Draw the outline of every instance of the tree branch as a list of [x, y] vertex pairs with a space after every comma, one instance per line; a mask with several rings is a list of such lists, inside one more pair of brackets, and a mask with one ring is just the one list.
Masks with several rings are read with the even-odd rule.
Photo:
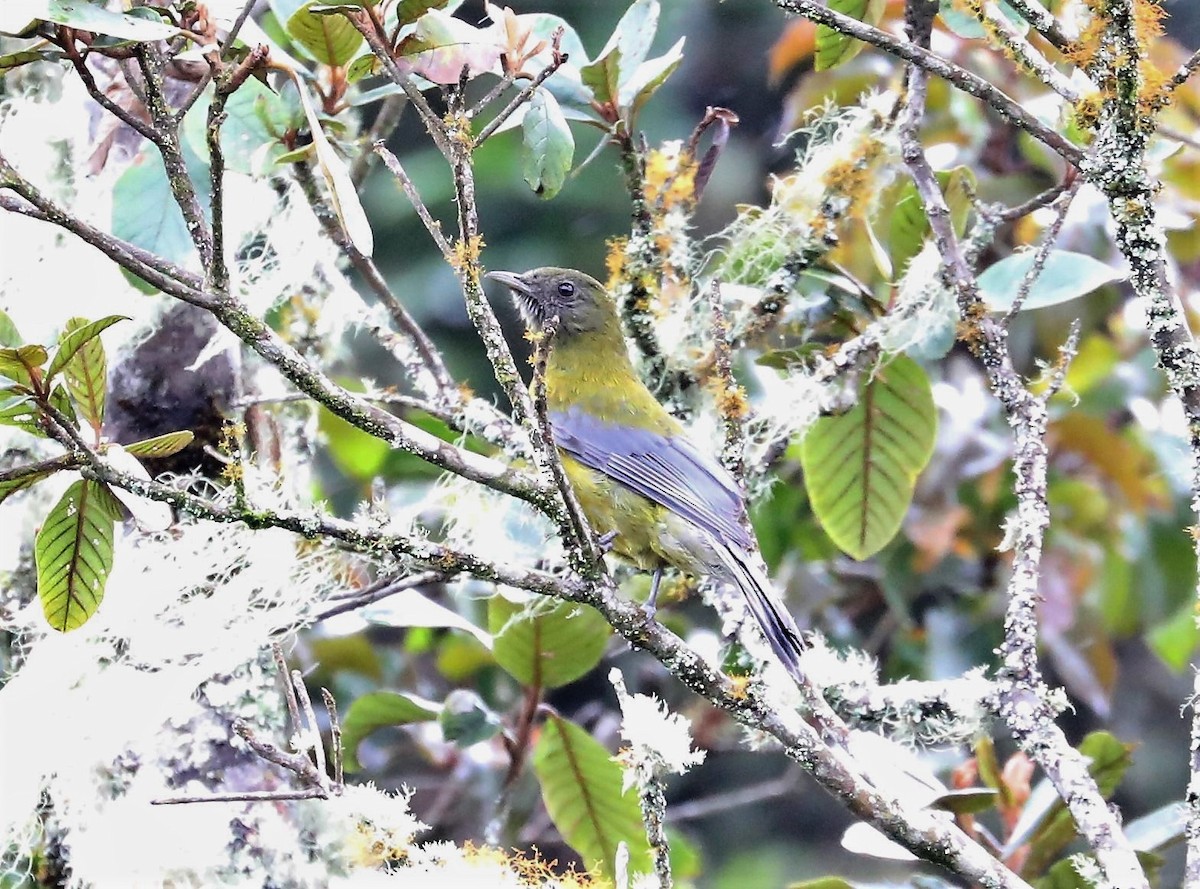
[[[1022, 746], [1040, 765], [1067, 806], [1109, 881], [1127, 889], [1149, 886], [1133, 850], [1091, 776], [1084, 758], [1072, 748], [1054, 721], [1053, 695], [1042, 677], [1037, 659], [1039, 576], [1044, 533], [1049, 521], [1046, 493], [1047, 454], [1044, 439], [1047, 416], [1045, 401], [1031, 395], [1015, 372], [1007, 346], [1007, 331], [987, 314], [979, 296], [977, 281], [964, 259], [955, 236], [948, 207], [919, 141], [918, 129], [924, 117], [927, 76], [925, 67], [910, 65], [906, 77], [907, 103], [900, 128], [901, 148], [926, 211], [937, 248], [943, 260], [942, 271], [946, 284], [956, 293], [963, 321], [971, 328], [969, 342], [984, 368], [992, 391], [1000, 402], [1015, 433], [1013, 464], [1017, 510], [1013, 528], [1014, 554], [1004, 638], [1000, 651], [1002, 659], [993, 706]], [[927, 43], [933, 15], [912, 39]]]
[[774, 0], [779, 7], [875, 46], [929, 73], [940, 77], [959, 89], [982, 100], [1005, 120], [1027, 132], [1072, 165], [1078, 166], [1083, 158], [1084, 151], [1044, 124], [1022, 106], [984, 79], [934, 54], [924, 47], [906, 41], [824, 6], [813, 0]]

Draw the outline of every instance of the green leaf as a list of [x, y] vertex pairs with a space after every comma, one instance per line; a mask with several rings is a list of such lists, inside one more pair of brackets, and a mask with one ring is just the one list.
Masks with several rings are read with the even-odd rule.
[[363, 42], [363, 36], [346, 17], [337, 13], [318, 14], [312, 8], [321, 4], [309, 2], [299, 9], [286, 20], [286, 31], [319, 61], [330, 66], [343, 66], [355, 56]]
[[978, 813], [989, 810], [996, 804], [999, 794], [997, 790], [990, 788], [965, 788], [956, 790], [949, 790], [941, 794], [929, 804], [930, 808], [951, 812], [957, 815]]
[[31, 344], [16, 347], [0, 348], [0, 375], [13, 380], [22, 386], [31, 387], [35, 370], [40, 378], [43, 373], [41, 369], [49, 357], [46, 350], [42, 345]]
[[[1061, 250], [1050, 250], [1041, 273], [1031, 288], [1021, 309], [1030, 310], [1051, 306], [1081, 297], [1104, 285], [1125, 278], [1120, 271], [1105, 263], [1084, 254]], [[1004, 312], [1010, 309], [1017, 294], [1021, 281], [1032, 266], [1035, 254], [1032, 249], [1008, 256], [988, 267], [978, 278], [981, 296], [993, 312]]]
[[22, 345], [22, 338], [15, 324], [7, 313], [0, 309], [0, 347], [17, 347]]
[[87, 345], [106, 329], [123, 320], [130, 320], [127, 316], [111, 315], [90, 323], [85, 318], [75, 317], [68, 320], [60, 337], [55, 355], [46, 372], [47, 381], [52, 379]]
[[[563, 106], [576, 110], [586, 110], [595, 117], [590, 107], [591, 92], [583, 86], [579, 69], [588, 63], [588, 56], [580, 38], [572, 25], [560, 16], [549, 13], [526, 13], [518, 17], [522, 26], [528, 27], [533, 37], [550, 42], [555, 29], [562, 28], [559, 46], [560, 51], [567, 54], [569, 60], [542, 86], [553, 94]], [[528, 68], [534, 71], [550, 63], [552, 49], [548, 46], [528, 60]]]
[[57, 470], [51, 469], [32, 473], [4, 481], [0, 481], [0, 503], [15, 493], [28, 488], [54, 474]]
[[591, 91], [593, 101], [601, 105], [610, 104], [615, 107], [618, 105], [619, 93], [619, 81], [621, 68], [620, 53], [619, 49], [614, 48], [593, 62], [580, 69], [581, 82]]
[[0, 425], [16, 427], [39, 437], [48, 437], [41, 425], [39, 419], [41, 412], [32, 396], [19, 396], [0, 403]]
[[448, 4], [448, 0], [400, 0], [396, 8], [397, 22], [402, 25], [414, 23], [426, 13], [432, 10], [445, 8]]
[[1172, 616], [1147, 631], [1147, 640], [1151, 648], [1167, 666], [1177, 673], [1182, 673], [1190, 663], [1192, 654], [1200, 643], [1200, 629], [1197, 625], [1195, 605], [1189, 602], [1180, 607]]
[[574, 148], [573, 136], [554, 96], [545, 90], [538, 90], [531, 98], [523, 121], [524, 167], [524, 179], [538, 196], [548, 199], [554, 197], [561, 189], [572, 164]]
[[353, 772], [362, 768], [357, 759], [357, 747], [366, 736], [379, 728], [430, 721], [438, 717], [438, 705], [413, 696], [399, 693], [379, 691], [366, 694], [353, 701], [342, 723], [342, 740], [345, 757], [345, 767]]
[[69, 422], [74, 429], [79, 429], [79, 424], [75, 405], [65, 387], [61, 383], [54, 386], [50, 394], [49, 400], [52, 407], [57, 410], [59, 414]]
[[179, 29], [157, 17], [151, 19], [112, 11], [86, 0], [27, 0], [21, 4], [8, 0], [0, 4], [0, 34], [22, 36], [38, 21], [68, 26], [75, 29], [137, 42], [166, 40], [180, 33]]
[[53, 49], [44, 48], [40, 49], [28, 49], [0, 55], [0, 78], [9, 71], [33, 62], [42, 61], [60, 61], [66, 57], [62, 51]]
[[477, 693], [468, 689], [456, 689], [446, 697], [441, 711], [438, 715], [438, 720], [444, 739], [462, 748], [490, 739], [499, 733], [502, 727], [499, 717], [489, 709]]
[[[908, 264], [920, 251], [930, 232], [929, 222], [914, 182], [907, 178], [899, 188], [892, 202], [892, 216], [890, 222], [889, 251], [893, 268], [897, 274], [902, 274]], [[964, 165], [936, 173], [937, 180], [951, 212], [951, 220], [955, 233], [960, 236], [964, 233], [967, 220], [972, 206], [970, 196], [976, 184], [976, 179], [972, 170]]]
[[497, 662], [523, 685], [545, 688], [556, 688], [578, 679], [596, 666], [602, 657], [612, 630], [601, 615], [589, 606], [543, 598], [533, 599], [526, 603], [514, 602], [496, 594], [488, 602], [488, 627], [494, 638], [493, 653]]
[[685, 38], [680, 38], [666, 54], [644, 62], [638, 66], [620, 87], [619, 94], [619, 104], [629, 109], [629, 117], [632, 122], [645, 104], [679, 66], [683, 59], [683, 49]]
[[172, 456], [187, 447], [194, 439], [194, 433], [185, 430], [168, 433], [123, 446], [124, 450], [130, 455], [144, 459], [149, 458], [154, 459]]
[[[610, 104], [617, 108], [623, 105], [622, 88], [625, 83], [632, 80], [645, 59], [656, 33], [660, 10], [658, 0], [636, 0], [622, 16], [605, 46], [592, 62], [579, 68], [582, 83], [591, 89], [593, 100], [600, 104]], [[653, 78], [653, 71], [644, 75], [649, 79]], [[628, 98], [631, 102], [635, 94], [631, 93]]]
[[609, 879], [615, 878], [614, 862], [618, 844], [624, 840], [630, 851], [629, 872], [648, 872], [650, 867], [649, 852], [636, 795], [622, 792], [622, 769], [605, 748], [580, 727], [558, 716], [552, 716], [544, 724], [533, 752], [532, 764], [541, 786], [543, 800], [551, 819], [566, 842], [580, 854], [590, 871], [598, 871]]
[[123, 316], [109, 316], [94, 322], [89, 322], [84, 318], [72, 318], [67, 322], [56, 353], [48, 371], [48, 378], [62, 370], [69, 393], [80, 412], [94, 430], [99, 431], [103, 422], [107, 384], [107, 363], [105, 351], [99, 333], [121, 320], [128, 320]]
[[920, 366], [902, 355], [867, 379], [860, 379], [857, 404], [844, 414], [819, 418], [805, 436], [801, 451], [805, 482], [814, 512], [831, 539], [845, 552], [860, 561], [879, 551], [898, 531], [913, 494], [916, 478], [932, 455], [938, 419], [928, 378]]
[[54, 629], [64, 632], [81, 627], [97, 611], [104, 594], [104, 588], [113, 563], [114, 517], [118, 509], [111, 495], [99, 482], [81, 479], [70, 486], [46, 518], [35, 539], [35, 555], [38, 579], [37, 588], [46, 618]]
[[[816, 48], [814, 66], [817, 71], [829, 70], [848, 61], [856, 56], [865, 45], [861, 42], [825, 25], [818, 25], [816, 31]], [[882, 17], [886, 4], [883, 0], [829, 0], [828, 8], [870, 25], [877, 25]]]
[[854, 885], [839, 877], [829, 876], [806, 881], [788, 884], [787, 889], [855, 889]]
[[[304, 118], [298, 102], [276, 93], [258, 80], [250, 78], [226, 101], [224, 122], [221, 129], [221, 142], [227, 168], [248, 175], [265, 175], [287, 151], [280, 138], [288, 131], [302, 128]], [[184, 119], [183, 132], [193, 150], [204, 163], [209, 163], [209, 147], [207, 143], [207, 117], [212, 98], [212, 89], [204, 92]]]
[[[179, 265], [197, 265], [195, 248], [181, 213], [173, 198], [160, 155], [156, 148], [145, 147], [115, 183], [112, 192], [112, 234]], [[200, 203], [207, 215], [210, 205], [210, 180], [207, 163], [201, 160], [192, 149], [189, 141], [184, 139], [182, 149], [190, 177], [195, 186]], [[142, 291], [152, 293], [158, 289], [133, 276], [129, 276]]]

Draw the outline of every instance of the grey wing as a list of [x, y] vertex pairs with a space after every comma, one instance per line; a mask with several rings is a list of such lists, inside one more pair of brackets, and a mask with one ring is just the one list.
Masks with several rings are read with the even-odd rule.
[[551, 412], [549, 418], [557, 446], [584, 465], [607, 475], [619, 483], [677, 514], [720, 540], [733, 545], [748, 547], [752, 542], [740, 522], [744, 507], [740, 491], [729, 473], [682, 436], [667, 437], [652, 431], [605, 422], [576, 408]]

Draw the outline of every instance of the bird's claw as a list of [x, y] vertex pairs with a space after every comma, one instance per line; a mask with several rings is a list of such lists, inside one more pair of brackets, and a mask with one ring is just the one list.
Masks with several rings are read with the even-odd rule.
[[619, 533], [617, 530], [610, 530], [596, 538], [597, 547], [601, 555], [605, 555], [612, 551], [614, 543]]

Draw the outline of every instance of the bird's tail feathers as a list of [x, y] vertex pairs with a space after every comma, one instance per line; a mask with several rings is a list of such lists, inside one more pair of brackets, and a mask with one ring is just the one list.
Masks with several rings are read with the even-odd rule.
[[775, 591], [768, 577], [751, 555], [740, 548], [717, 542], [715, 548], [729, 575], [728, 579], [735, 583], [742, 592], [751, 613], [774, 653], [796, 681], [801, 681], [800, 656], [804, 650], [799, 629], [790, 613]]

